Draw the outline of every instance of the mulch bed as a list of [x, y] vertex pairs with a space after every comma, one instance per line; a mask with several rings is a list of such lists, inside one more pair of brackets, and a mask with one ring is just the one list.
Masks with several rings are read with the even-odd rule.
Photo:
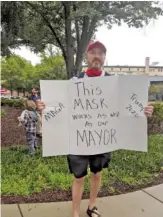
[[21, 146], [26, 144], [25, 131], [24, 133], [23, 127], [18, 127], [19, 122], [17, 118], [19, 117], [22, 111], [22, 109], [18, 108], [13, 108], [4, 106], [0, 107], [5, 110], [6, 114], [6, 116], [2, 117], [1, 120], [1, 143], [2, 147], [17, 146], [21, 145]]
[[[1, 199], [1, 203], [4, 204], [14, 204], [19, 203], [17, 204], [26, 203], [43, 203], [52, 202], [67, 201], [71, 201], [72, 199], [71, 194], [71, 190], [67, 191], [63, 190], [50, 190], [39, 193], [35, 193], [29, 196], [2, 196]], [[111, 196], [115, 195], [124, 194], [138, 190], [156, 185], [161, 184], [163, 183], [163, 171], [159, 176], [155, 177], [152, 182], [140, 185], [135, 186], [131, 186], [126, 184], [122, 184], [121, 182], [115, 182], [113, 186], [115, 188], [115, 192], [113, 193], [109, 191], [107, 185], [106, 187], [102, 187], [101, 191], [99, 193], [99, 197]], [[89, 197], [89, 193], [84, 193], [83, 195], [83, 199], [88, 199]]]
[[160, 133], [158, 134], [163, 134], [163, 123], [159, 124], [161, 125], [155, 124], [151, 125], [153, 124], [148, 124], [148, 134], [152, 135], [153, 134]]

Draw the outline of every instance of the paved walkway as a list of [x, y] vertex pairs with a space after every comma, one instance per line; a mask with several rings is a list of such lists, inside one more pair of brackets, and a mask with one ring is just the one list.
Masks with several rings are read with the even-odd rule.
[[[163, 184], [157, 186], [149, 188], [143, 190], [117, 196], [108, 197], [102, 198], [97, 199], [97, 205], [101, 213], [102, 217], [155, 217], [153, 216], [159, 217], [163, 217]], [[2, 217], [71, 217], [71, 210], [72, 202], [56, 202], [58, 203], [26, 204], [2, 205]], [[81, 217], [86, 217], [85, 211], [87, 207], [88, 201], [83, 199], [81, 206]]]

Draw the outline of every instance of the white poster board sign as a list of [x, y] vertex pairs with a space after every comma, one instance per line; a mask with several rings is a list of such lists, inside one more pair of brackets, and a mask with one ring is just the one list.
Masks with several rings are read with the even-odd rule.
[[47, 105], [42, 114], [43, 126], [42, 125], [43, 138], [43, 156], [50, 156], [74, 154], [77, 155], [91, 155], [104, 153], [120, 149], [143, 151], [147, 151], [147, 120], [143, 110], [148, 101], [148, 77], [140, 75], [141, 76], [113, 76], [90, 78], [78, 79], [66, 81], [40, 81], [42, 101]]

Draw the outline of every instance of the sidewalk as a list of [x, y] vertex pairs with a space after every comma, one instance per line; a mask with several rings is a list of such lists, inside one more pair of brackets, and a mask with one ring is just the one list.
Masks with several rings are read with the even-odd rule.
[[[152, 217], [156, 216], [159, 217], [163, 217], [163, 184], [157, 186], [149, 188], [131, 193], [116, 196], [101, 198], [97, 199], [97, 205], [102, 216], [103, 217]], [[72, 202], [58, 202], [56, 203], [24, 204], [6, 205], [2, 205], [2, 217], [71, 217], [71, 210]], [[87, 209], [88, 201], [83, 199], [81, 206], [81, 217], [86, 217], [85, 210]]]

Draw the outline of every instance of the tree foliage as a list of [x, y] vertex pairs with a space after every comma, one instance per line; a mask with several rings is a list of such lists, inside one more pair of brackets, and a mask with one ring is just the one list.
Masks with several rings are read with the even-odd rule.
[[21, 33], [23, 30], [25, 26], [24, 13], [24, 8], [22, 3], [20, 2], [16, 2], [10, 1], [12, 2], [1, 2], [1, 55], [3, 56], [7, 56], [11, 55], [11, 49], [13, 48], [17, 48], [17, 47], [22, 45], [27, 44], [27, 41], [24, 41], [23, 38], [20, 38]]
[[23, 58], [19, 56], [15, 55], [11, 55], [10, 57], [6, 57], [2, 59], [1, 63], [2, 83], [3, 86], [10, 90], [17, 90], [30, 91], [32, 87], [36, 85], [39, 86], [39, 81], [42, 79], [49, 79], [47, 80], [56, 79], [66, 79], [66, 74], [65, 63], [63, 57], [59, 55], [49, 56], [48, 56], [44, 53], [42, 53], [41, 58], [41, 63], [34, 66], [29, 62]]
[[[50, 44], [59, 47], [65, 60], [67, 73], [68, 77], [70, 78], [74, 72], [78, 72], [80, 71], [83, 58], [86, 47], [99, 26], [105, 24], [109, 29], [115, 24], [121, 25], [123, 21], [130, 27], [134, 27], [138, 28], [149, 23], [152, 18], [157, 19], [158, 16], [162, 14], [162, 10], [158, 2], [146, 1], [141, 2], [137, 1], [85, 1], [87, 2], [79, 1], [45, 1], [47, 2], [39, 1], [23, 1], [21, 2], [14, 2], [12, 5], [11, 2], [2, 2], [2, 31], [4, 36], [7, 32], [6, 29], [10, 29], [7, 42], [7, 44], [2, 36], [3, 45], [2, 54], [5, 55], [7, 50], [13, 46], [19, 46], [20, 44], [24, 44], [30, 47], [34, 52], [41, 52]], [[7, 11], [8, 16], [4, 16], [6, 11]]]
[[[3, 58], [1, 62], [1, 74], [2, 82], [3, 86], [12, 91], [13, 90], [15, 90], [23, 88], [22, 84], [23, 85], [24, 83], [22, 82], [26, 82], [26, 78], [25, 76], [26, 70], [27, 72], [30, 67], [32, 69], [32, 65], [27, 61], [21, 57], [14, 55], [13, 55], [8, 58]], [[32, 70], [30, 70], [30, 74], [32, 71]]]

